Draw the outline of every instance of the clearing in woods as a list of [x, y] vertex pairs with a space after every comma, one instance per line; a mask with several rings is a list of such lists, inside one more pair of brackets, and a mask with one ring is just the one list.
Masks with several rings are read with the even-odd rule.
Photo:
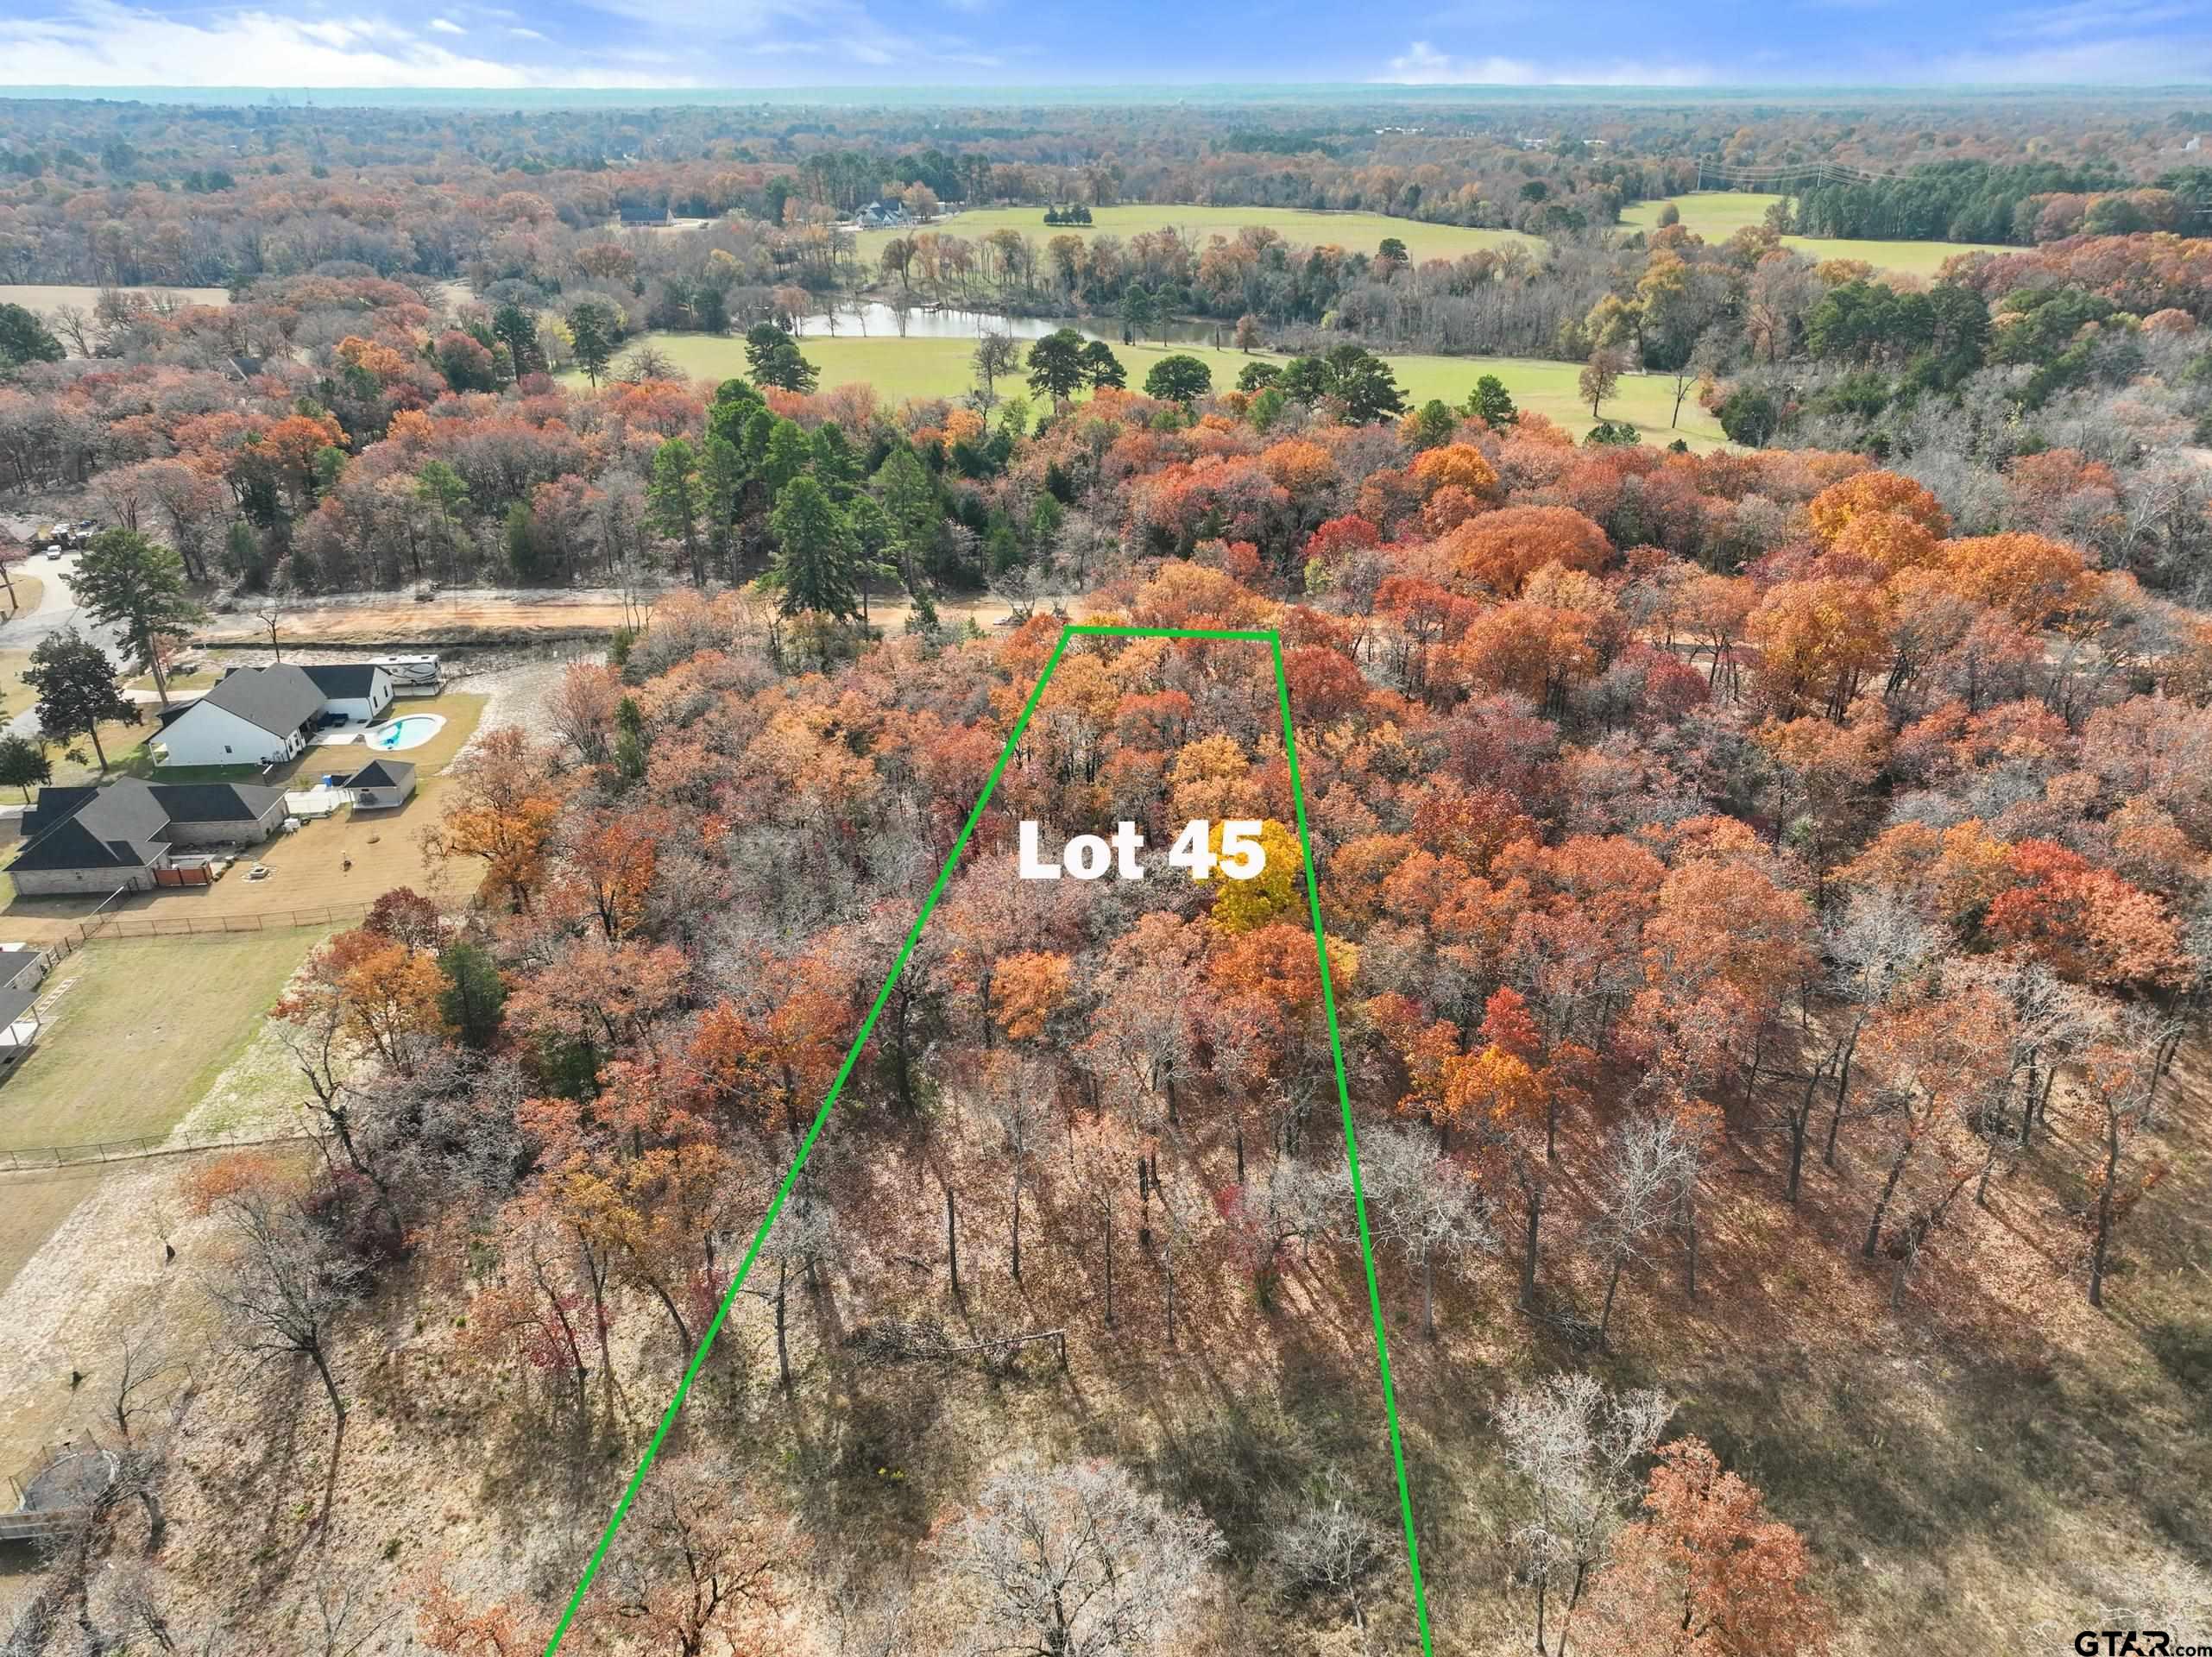
[[[908, 398], [958, 398], [975, 385], [974, 338], [810, 334], [797, 341], [804, 356], [819, 370], [821, 389], [856, 382], [870, 384], [888, 403]], [[1454, 407], [1465, 402], [1483, 375], [1497, 375], [1522, 409], [1544, 415], [1578, 435], [1591, 425], [1591, 410], [1578, 389], [1582, 363], [1528, 358], [1383, 352], [1410, 407], [1436, 398]], [[1676, 425], [1674, 377], [1667, 374], [1625, 373], [1602, 410], [1604, 419], [1635, 424], [1643, 441], [1664, 446], [1679, 438], [1694, 450], [1710, 450], [1726, 442], [1717, 419], [1698, 404], [1693, 389], [1683, 398]], [[1121, 344], [1108, 318], [1093, 318], [1093, 330], [1115, 333], [1110, 347], [1126, 371], [1129, 389], [1140, 392], [1149, 369], [1167, 356], [1192, 356], [1209, 367], [1214, 392], [1230, 391], [1245, 364], [1262, 362], [1280, 369], [1292, 359], [1283, 351], [1245, 351], [1195, 345]], [[714, 381], [751, 375], [742, 337], [654, 332], [632, 343], [658, 347], [686, 376]], [[1024, 370], [999, 380], [999, 392], [1028, 391]], [[563, 377], [581, 386], [581, 374], [572, 370]]]
[[1519, 246], [1540, 255], [1545, 245], [1540, 238], [1512, 230], [1439, 224], [1363, 211], [1334, 211], [1257, 206], [1137, 205], [1094, 207], [1091, 225], [1047, 225], [1041, 206], [983, 209], [943, 215], [932, 223], [892, 230], [859, 231], [855, 237], [856, 256], [869, 268], [878, 265], [884, 248], [897, 236], [930, 233], [977, 242], [999, 230], [1011, 230], [1043, 246], [1056, 236], [1074, 235], [1086, 240], [1105, 233], [1123, 238], [1172, 227], [1188, 245], [1201, 249], [1213, 234], [1233, 239], [1240, 229], [1257, 226], [1272, 230], [1294, 246], [1333, 246], [1372, 255], [1383, 240], [1394, 237], [1405, 243], [1411, 260], [1453, 259], [1475, 251]]
[[1303, 865], [1303, 879], [1339, 1110], [1390, 1446], [1421, 1651], [1431, 1657], [1434, 1650], [1372, 1243], [1368, 1221], [1341, 1038], [1332, 984], [1280, 636], [1276, 631], [1070, 624], [1065, 627], [1010, 732], [974, 804], [901, 945], [897, 958], [847, 1052], [740, 1264], [619, 1501], [548, 1643], [545, 1657], [553, 1657], [599, 1571], [609, 1545], [649, 1472], [730, 1310], [914, 950], [1035, 711], [1048, 683], [1071, 642], [1079, 637], [1225, 641], [1264, 644], [1270, 651], [1286, 759]]
[[[1783, 237], [1784, 244], [1818, 261], [1844, 259], [1864, 261], [1883, 274], [1933, 278], [1947, 259], [1971, 253], [2018, 251], [1995, 244], [1928, 241], [1825, 238], [1792, 235]], [[1742, 228], [1761, 225], [1769, 207], [1786, 198], [1775, 194], [1718, 191], [1696, 192], [1671, 198], [1684, 225], [1710, 243], [1724, 241]], [[1620, 218], [1624, 228], [1646, 231], [1658, 228], [1660, 211], [1668, 202], [1655, 199], [1623, 207]]]

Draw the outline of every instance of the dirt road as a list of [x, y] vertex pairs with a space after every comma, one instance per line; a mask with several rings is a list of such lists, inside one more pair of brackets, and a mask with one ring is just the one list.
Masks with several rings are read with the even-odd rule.
[[[455, 589], [426, 602], [414, 602], [403, 595], [381, 595], [298, 601], [285, 604], [279, 625], [282, 641], [302, 646], [331, 645], [403, 648], [520, 644], [603, 638], [626, 621], [621, 595], [613, 589], [503, 592], [488, 589]], [[267, 646], [268, 627], [250, 613], [217, 616], [197, 632], [195, 642], [214, 647]], [[942, 603], [939, 614], [949, 626], [972, 621], [978, 627], [993, 627], [1009, 619], [1011, 608], [1001, 600], [987, 599], [971, 603]], [[905, 600], [879, 600], [870, 603], [869, 622], [881, 631], [902, 628], [911, 607]]]

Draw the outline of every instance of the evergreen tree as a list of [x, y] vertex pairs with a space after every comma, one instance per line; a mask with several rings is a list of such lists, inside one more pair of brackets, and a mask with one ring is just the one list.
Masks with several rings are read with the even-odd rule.
[[1093, 340], [1083, 348], [1082, 361], [1086, 377], [1093, 388], [1124, 388], [1126, 384], [1126, 375], [1123, 365], [1103, 340]]
[[748, 330], [745, 349], [753, 379], [759, 384], [801, 393], [812, 393], [818, 382], [818, 371], [805, 360], [795, 339], [771, 323], [761, 323]]
[[1479, 418], [1494, 429], [1503, 431], [1518, 421], [1518, 411], [1514, 400], [1502, 381], [1497, 375], [1486, 374], [1479, 377], [1464, 407], [1464, 413]]
[[96, 624], [120, 628], [133, 658], [142, 670], [152, 671], [162, 706], [168, 706], [164, 653], [168, 643], [207, 614], [186, 592], [183, 564], [176, 553], [130, 530], [115, 529], [101, 532], [82, 555], [70, 583], [76, 597]]
[[695, 584], [704, 584], [700, 536], [701, 482], [695, 452], [687, 440], [677, 438], [665, 440], [655, 452], [646, 495], [646, 522], [657, 533], [684, 545]]
[[880, 501], [887, 527], [886, 554], [898, 569], [917, 608], [927, 602], [927, 580], [942, 530], [943, 514], [936, 487], [911, 450], [902, 444], [887, 457], [873, 479], [876, 497]]
[[567, 318], [574, 355], [595, 388], [605, 375], [614, 356], [620, 323], [613, 306], [600, 299], [585, 299], [571, 308]]
[[792, 479], [779, 493], [769, 520], [778, 550], [772, 581], [782, 612], [788, 616], [811, 612], [842, 620], [857, 616], [859, 607], [855, 580], [858, 554], [851, 528], [816, 479], [803, 474]]
[[1152, 366], [1144, 381], [1144, 391], [1147, 397], [1188, 405], [1211, 389], [1211, 370], [1200, 357], [1180, 353], [1165, 356]]
[[53, 766], [42, 744], [28, 737], [12, 734], [0, 737], [0, 785], [17, 785], [28, 803], [30, 785], [50, 784]]
[[1085, 341], [1074, 329], [1066, 327], [1031, 343], [1027, 357], [1029, 385], [1037, 394], [1052, 398], [1056, 404], [1067, 401], [1090, 380], [1085, 358]]
[[102, 774], [109, 765], [97, 728], [104, 721], [138, 722], [138, 706], [122, 695], [113, 662], [99, 646], [70, 628], [48, 636], [35, 648], [22, 679], [39, 696], [35, 709], [43, 734], [48, 740], [67, 743], [82, 735], [91, 738]]

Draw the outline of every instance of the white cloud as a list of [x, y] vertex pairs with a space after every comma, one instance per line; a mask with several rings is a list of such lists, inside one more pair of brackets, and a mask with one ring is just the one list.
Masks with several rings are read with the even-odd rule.
[[1391, 60], [1379, 80], [1404, 85], [1685, 86], [1708, 84], [1714, 77], [1702, 66], [1627, 60], [1539, 63], [1527, 60], [1502, 57], [1457, 58], [1436, 50], [1429, 41], [1417, 41], [1403, 54]]
[[104, 0], [72, 0], [59, 13], [39, 18], [0, 17], [0, 85], [32, 85], [510, 88], [537, 85], [648, 86], [697, 84], [689, 78], [506, 63], [459, 53], [380, 18], [365, 16], [324, 18], [310, 22], [253, 9], [223, 14], [203, 26]]
[[534, 41], [545, 41], [548, 37], [537, 30], [525, 27], [514, 26], [508, 28], [507, 32], [511, 37]]
[[435, 17], [430, 21], [428, 27], [432, 31], [455, 35], [465, 35], [467, 31], [461, 26], [444, 17]]

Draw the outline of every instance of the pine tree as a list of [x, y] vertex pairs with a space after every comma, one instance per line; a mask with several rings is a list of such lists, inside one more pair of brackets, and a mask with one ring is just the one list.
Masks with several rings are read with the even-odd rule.
[[859, 607], [855, 584], [858, 556], [851, 528], [816, 479], [802, 474], [783, 488], [770, 517], [770, 526], [779, 549], [773, 576], [780, 608], [786, 616], [812, 612], [842, 620], [856, 617]]

